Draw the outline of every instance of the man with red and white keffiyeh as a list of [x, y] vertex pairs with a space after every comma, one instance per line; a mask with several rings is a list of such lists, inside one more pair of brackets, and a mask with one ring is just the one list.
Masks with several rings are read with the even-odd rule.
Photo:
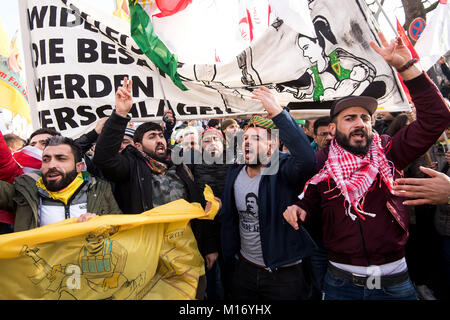
[[410, 92], [417, 114], [417, 120], [390, 137], [386, 135], [379, 135], [372, 131], [372, 117], [378, 106], [375, 98], [360, 96], [345, 97], [334, 102], [330, 110], [331, 122], [328, 129], [334, 136], [330, 146], [316, 153], [318, 162], [316, 168], [318, 173], [307, 182], [298, 202], [287, 208], [283, 215], [287, 222], [298, 230], [300, 222], [313, 227], [320, 225], [321, 234], [318, 240], [327, 251], [328, 265], [321, 286], [325, 299], [365, 300], [388, 299], [417, 299], [413, 286], [409, 278], [405, 255], [405, 247], [409, 234], [409, 216], [407, 208], [393, 190], [395, 179], [401, 177], [401, 170], [428, 150], [450, 123], [450, 112], [437, 88], [425, 73], [419, 69], [407, 48], [399, 37], [389, 43], [380, 32], [381, 47], [371, 41], [371, 47], [399, 72]]

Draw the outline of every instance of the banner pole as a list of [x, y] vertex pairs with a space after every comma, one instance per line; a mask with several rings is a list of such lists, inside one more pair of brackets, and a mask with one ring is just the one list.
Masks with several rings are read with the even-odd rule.
[[446, 144], [446, 147], [444, 147], [444, 151], [446, 148], [447, 153], [450, 149], [448, 148], [450, 148], [449, 144], [448, 137], [445, 131], [443, 133]]
[[158, 69], [157, 76], [159, 85], [162, 92], [165, 106], [164, 110], [168, 110], [170, 109], [168, 105], [167, 99], [164, 91], [161, 79], [160, 71], [159, 67], [156, 68]]
[[379, 7], [381, 11], [385, 17], [393, 31], [396, 36], [400, 36], [399, 35], [396, 29], [391, 22], [383, 7], [379, 1], [377, 0], [375, 0], [375, 1]]
[[26, 79], [25, 80], [25, 84], [27, 92], [29, 106], [33, 130], [36, 130], [41, 127], [37, 110], [37, 101], [35, 91], [34, 89], [35, 87], [34, 75], [32, 63], [32, 56], [31, 54], [32, 50], [31, 45], [30, 32], [27, 20], [27, 0], [18, 0], [19, 13], [20, 31], [21, 35], [23, 51], [24, 55], [24, 66]]

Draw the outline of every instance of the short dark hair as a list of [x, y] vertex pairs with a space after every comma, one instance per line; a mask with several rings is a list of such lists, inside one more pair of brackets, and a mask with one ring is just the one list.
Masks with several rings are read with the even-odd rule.
[[82, 153], [81, 148], [73, 139], [59, 135], [55, 135], [57, 136], [53, 136], [46, 141], [44, 149], [49, 146], [56, 146], [66, 144], [64, 145], [69, 145], [74, 156], [75, 162], [76, 163], [82, 161]]
[[257, 195], [251, 192], [249, 193], [245, 196], [246, 203], [247, 202], [249, 198], [255, 198], [258, 204], [258, 199]]
[[404, 127], [405, 127], [409, 119], [409, 118], [408, 114], [404, 113], [400, 113], [400, 114], [396, 116], [387, 129], [386, 132], [388, 135], [392, 136]]
[[21, 142], [24, 144], [26, 144], [26, 141], [20, 137], [12, 133], [8, 133], [10, 134], [6, 134], [3, 136], [6, 143], [9, 147], [13, 147], [15, 143], [17, 143]]
[[331, 122], [331, 118], [328, 116], [324, 116], [319, 118], [314, 122], [313, 131], [315, 135], [317, 135], [317, 131], [320, 126], [328, 126]]
[[220, 123], [218, 119], [210, 119], [207, 124], [207, 126], [211, 128], [212, 127], [216, 127], [214, 126], [220, 125]]
[[141, 143], [143, 138], [144, 134], [149, 131], [163, 131], [162, 127], [158, 124], [154, 122], [145, 122], [137, 127], [136, 131], [135, 131], [133, 139], [135, 143], [137, 142]]
[[388, 112], [395, 118], [403, 113], [404, 112]]
[[52, 136], [61, 136], [61, 134], [57, 131], [55, 129], [49, 128], [40, 128], [33, 132], [28, 139], [27, 144], [29, 144], [32, 138], [37, 135], [44, 134], [48, 134]]

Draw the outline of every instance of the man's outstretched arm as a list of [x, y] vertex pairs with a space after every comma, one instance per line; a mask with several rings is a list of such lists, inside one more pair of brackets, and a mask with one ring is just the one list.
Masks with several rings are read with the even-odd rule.
[[409, 198], [414, 198], [414, 200], [408, 200], [404, 201], [404, 205], [421, 205], [425, 204], [440, 205], [444, 205], [449, 203], [450, 195], [450, 177], [443, 173], [421, 166], [420, 170], [431, 177], [429, 178], [401, 178], [396, 180], [396, 184], [393, 188], [394, 195]]
[[107, 179], [114, 181], [124, 180], [129, 178], [129, 163], [126, 157], [118, 153], [128, 122], [132, 119], [127, 115], [132, 106], [132, 98], [131, 94], [132, 84], [132, 80], [128, 81], [125, 76], [122, 87], [118, 88], [115, 99], [116, 107], [112, 114], [106, 122], [97, 140], [96, 148], [93, 160], [96, 165], [100, 168]]
[[401, 170], [428, 150], [437, 140], [441, 134], [447, 127], [450, 122], [450, 112], [437, 87], [429, 78], [413, 61], [412, 56], [409, 50], [404, 44], [400, 36], [388, 43], [383, 34], [380, 32], [381, 47], [376, 44], [372, 41], [370, 45], [388, 64], [398, 70], [410, 92], [416, 111], [417, 120], [399, 131], [392, 138], [392, 142], [386, 154], [396, 164], [396, 169]]

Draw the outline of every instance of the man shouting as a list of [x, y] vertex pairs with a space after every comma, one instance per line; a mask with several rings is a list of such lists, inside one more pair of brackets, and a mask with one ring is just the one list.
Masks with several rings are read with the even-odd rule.
[[330, 111], [332, 122], [329, 126], [330, 133], [335, 137], [329, 146], [316, 154], [320, 170], [307, 184], [299, 202], [284, 211], [284, 218], [297, 230], [298, 218], [305, 223], [319, 219], [322, 226], [323, 243], [328, 252], [328, 268], [323, 285], [324, 299], [345, 299], [349, 300], [380, 299], [416, 299], [414, 288], [409, 278], [405, 258], [405, 245], [408, 239], [408, 208], [402, 204], [403, 199], [392, 194], [395, 179], [400, 176], [399, 172], [421, 155], [435, 142], [450, 121], [450, 113], [438, 90], [425, 73], [415, 65], [410, 53], [399, 37], [389, 43], [380, 32], [382, 48], [371, 41], [371, 47], [399, 72], [410, 92], [417, 111], [417, 120], [395, 134], [392, 138], [386, 135], [378, 136], [372, 129], [372, 116], [377, 108], [377, 101], [370, 97], [345, 97], [335, 102]]

